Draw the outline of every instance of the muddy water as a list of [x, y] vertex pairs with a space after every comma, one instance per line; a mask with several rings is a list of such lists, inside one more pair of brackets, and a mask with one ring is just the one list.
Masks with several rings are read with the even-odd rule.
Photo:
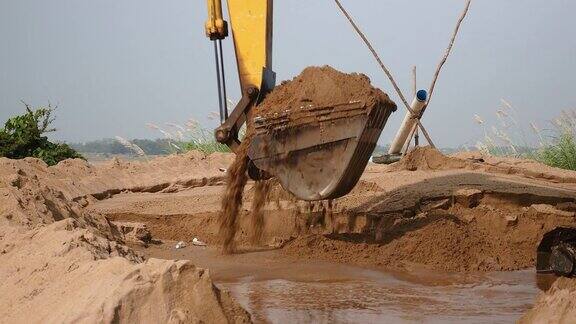
[[[387, 273], [373, 272], [366, 279], [350, 278], [349, 280], [299, 281], [284, 279], [262, 280], [249, 276], [233, 282], [221, 282], [220, 285], [229, 289], [237, 300], [250, 312], [256, 321], [277, 323], [294, 322], [340, 322], [344, 323], [395, 322], [458, 322], [462, 323], [513, 322], [530, 307], [537, 291], [532, 279], [532, 271], [510, 273], [497, 273], [480, 278], [473, 282], [464, 283], [458, 282], [458, 278], [442, 278], [444, 283], [439, 285], [434, 281], [412, 282]], [[356, 272], [363, 270], [351, 268]]]
[[288, 262], [276, 251], [247, 252], [232, 256], [221, 256], [216, 249], [192, 247], [176, 251], [167, 244], [160, 247], [154, 247], [144, 250], [149, 256], [174, 259], [189, 259], [197, 265], [208, 268], [217, 285], [229, 289], [237, 301], [250, 312], [255, 322], [290, 323], [328, 322], [332, 323], [417, 322], [457, 322], [461, 323], [514, 322], [531, 306], [538, 291], [533, 270], [484, 274], [460, 274], [434, 273], [422, 270], [397, 273], [322, 262]]

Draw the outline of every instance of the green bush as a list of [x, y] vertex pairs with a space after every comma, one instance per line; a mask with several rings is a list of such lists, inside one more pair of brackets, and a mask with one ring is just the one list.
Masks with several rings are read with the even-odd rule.
[[44, 134], [55, 131], [55, 129], [50, 127], [54, 119], [52, 115], [53, 110], [51, 106], [43, 107], [33, 110], [29, 106], [25, 104], [26, 110], [25, 114], [10, 118], [0, 130], [0, 156], [15, 159], [19, 159], [27, 157], [35, 157], [41, 159], [49, 165], [54, 165], [63, 160], [69, 158], [84, 158], [66, 144], [50, 142]]
[[547, 165], [554, 167], [571, 170], [576, 170], [576, 140], [573, 132], [571, 132], [564, 130], [554, 141], [553, 143], [546, 146], [537, 154], [536, 159]]

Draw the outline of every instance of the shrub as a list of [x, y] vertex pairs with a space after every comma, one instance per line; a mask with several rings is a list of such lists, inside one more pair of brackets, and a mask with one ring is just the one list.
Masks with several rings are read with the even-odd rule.
[[43, 107], [33, 110], [29, 106], [25, 104], [26, 110], [25, 114], [10, 118], [0, 130], [0, 156], [15, 159], [19, 159], [27, 157], [35, 157], [41, 159], [49, 165], [55, 165], [60, 161], [69, 158], [84, 158], [66, 144], [50, 142], [44, 134], [55, 131], [56, 129], [49, 127], [54, 120], [52, 116], [53, 110], [51, 106]]
[[573, 134], [567, 133], [562, 133], [556, 142], [542, 149], [538, 154], [537, 159], [550, 166], [565, 169], [576, 170], [576, 141]]
[[536, 156], [536, 159], [548, 165], [564, 169], [576, 170], [576, 111], [572, 110], [573, 111], [563, 111], [562, 116], [553, 122], [555, 136], [552, 136], [552, 140], [539, 151]]

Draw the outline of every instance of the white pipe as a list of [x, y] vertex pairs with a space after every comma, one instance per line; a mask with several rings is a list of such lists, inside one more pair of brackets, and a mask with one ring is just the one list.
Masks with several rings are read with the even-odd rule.
[[[411, 112], [407, 111], [403, 121], [400, 128], [397, 133], [392, 143], [388, 152], [390, 154], [400, 154], [407, 141], [410, 134], [417, 123], [416, 115], [413, 119]], [[419, 90], [416, 95], [411, 105], [411, 110], [417, 115], [421, 115], [420, 114], [426, 103], [427, 97], [427, 92], [424, 90]]]

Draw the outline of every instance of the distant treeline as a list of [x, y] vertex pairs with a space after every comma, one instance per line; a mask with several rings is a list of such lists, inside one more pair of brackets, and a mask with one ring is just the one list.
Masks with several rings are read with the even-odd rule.
[[[134, 152], [115, 139], [107, 138], [103, 139], [81, 143], [74, 143], [68, 144], [73, 148], [79, 152], [88, 153], [113, 154], [133, 154]], [[153, 140], [147, 139], [135, 139], [130, 142], [135, 144], [143, 150], [148, 155], [165, 155], [173, 153], [176, 151], [174, 147], [171, 143], [175, 143], [167, 139], [157, 139]]]
[[[202, 150], [202, 148], [183, 142], [176, 142], [172, 140], [164, 139], [157, 139], [153, 140], [147, 139], [135, 139], [129, 142], [138, 146], [148, 155], [165, 155], [178, 152], [177, 146], [182, 151], [186, 151], [190, 149], [197, 149]], [[122, 144], [116, 139], [107, 138], [83, 143], [73, 143], [68, 145], [80, 153], [109, 154], [122, 154], [133, 155], [134, 151]], [[490, 153], [494, 155], [503, 156], [507, 156], [528, 157], [535, 152], [534, 148], [522, 146], [517, 146], [513, 148], [504, 146], [490, 147]], [[384, 154], [388, 151], [389, 145], [377, 145], [374, 151], [374, 155]], [[441, 151], [445, 154], [451, 154], [460, 151], [465, 151], [466, 149], [462, 147], [460, 148], [442, 148]], [[471, 150], [476, 150], [476, 148], [468, 148]]]

